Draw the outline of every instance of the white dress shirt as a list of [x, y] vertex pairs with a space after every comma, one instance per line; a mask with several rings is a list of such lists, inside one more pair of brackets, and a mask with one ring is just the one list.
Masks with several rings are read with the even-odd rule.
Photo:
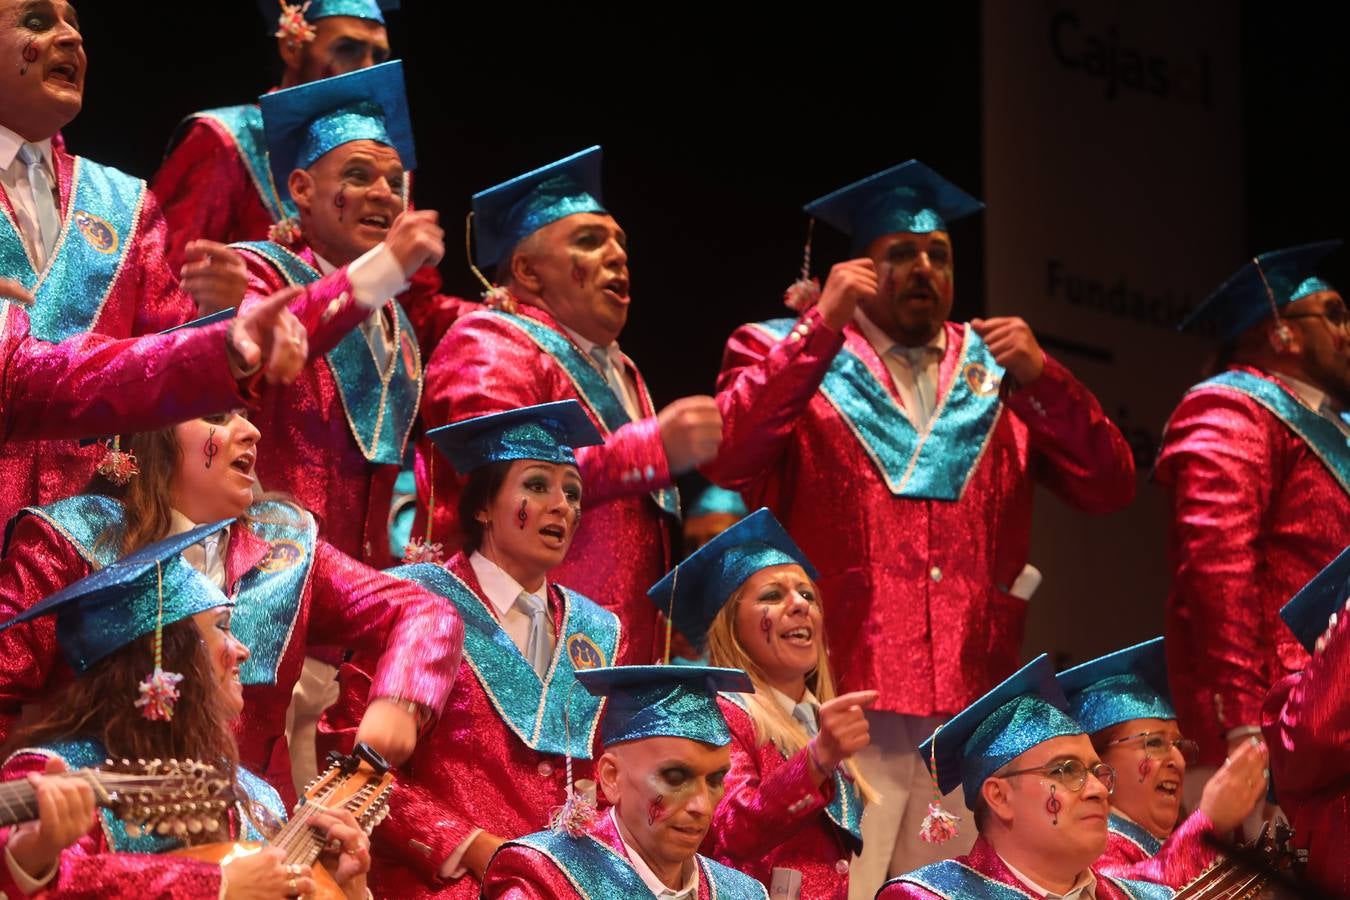
[[[204, 575], [223, 591], [226, 591], [226, 562], [229, 540], [229, 532], [227, 527], [209, 535], [200, 542], [185, 549], [182, 554], [186, 561]], [[171, 510], [170, 535], [180, 534], [196, 527], [198, 523], [194, 523], [177, 510]]]
[[[385, 370], [394, 351], [391, 327], [382, 312], [383, 306], [407, 287], [401, 268], [391, 252], [381, 243], [355, 260], [348, 266], [347, 275], [351, 283], [356, 303], [372, 311], [358, 326], [371, 349], [381, 372]], [[315, 252], [316, 267], [324, 277], [336, 270], [336, 266]], [[346, 298], [338, 298], [329, 308], [334, 312]]]
[[1004, 858], [1000, 854], [999, 858], [1014, 876], [1036, 895], [1047, 900], [1095, 900], [1095, 892], [1097, 880], [1090, 868], [1085, 870], [1079, 874], [1070, 890], [1062, 894], [1053, 893], [1042, 887], [1014, 867]]
[[[635, 384], [628, 374], [626, 360], [615, 340], [605, 347], [601, 348], [612, 366], [623, 388], [622, 394], [615, 390], [616, 395], [633, 421], [638, 421], [643, 418]], [[587, 356], [591, 356], [598, 345], [564, 325], [563, 329]]]
[[[16, 222], [23, 244], [35, 271], [41, 273], [46, 261], [40, 238], [40, 229], [32, 197], [32, 190], [28, 175], [28, 167], [18, 156], [20, 148], [27, 142], [24, 138], [8, 128], [0, 125], [0, 182], [15, 212]], [[55, 186], [57, 182], [50, 138], [36, 143], [41, 150], [48, 176], [52, 186], [58, 212], [61, 207]]]
[[1283, 373], [1275, 373], [1276, 376], [1293, 388], [1296, 395], [1307, 407], [1335, 424], [1343, 434], [1350, 438], [1350, 425], [1340, 415], [1341, 411], [1326, 393], [1317, 387]]
[[686, 864], [687, 872], [683, 887], [678, 890], [669, 888], [655, 874], [638, 853], [624, 840], [613, 807], [609, 813], [630, 864], [657, 900], [697, 900], [700, 879], [700, 870], [695, 860], [691, 859]]
[[[908, 358], [902, 353], [892, 351], [901, 346], [887, 335], [858, 308], [855, 312], [854, 322], [876, 352], [892, 376], [907, 416], [915, 427], [920, 427], [915, 413], [917, 406], [915, 388], [915, 375]], [[933, 387], [934, 401], [934, 412], [940, 397], [940, 367], [947, 345], [945, 326], [938, 330], [938, 334], [925, 345], [932, 350], [927, 356], [927, 373]]]

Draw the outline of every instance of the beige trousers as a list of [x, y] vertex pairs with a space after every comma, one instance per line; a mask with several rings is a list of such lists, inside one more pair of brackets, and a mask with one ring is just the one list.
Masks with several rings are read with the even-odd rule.
[[319, 765], [316, 747], [317, 724], [324, 711], [338, 699], [337, 669], [314, 658], [305, 657], [301, 675], [293, 691], [291, 703], [288, 709], [286, 731], [292, 768], [292, 777], [298, 796], [303, 796], [305, 787], [317, 777]]
[[964, 804], [960, 787], [943, 799], [943, 806], [960, 819], [958, 837], [939, 846], [922, 841], [918, 834], [933, 797], [933, 786], [926, 764], [915, 748], [945, 720], [875, 711], [867, 712], [871, 744], [853, 758], [863, 776], [881, 796], [881, 802], [866, 807], [861, 824], [864, 843], [863, 854], [854, 860], [850, 873], [849, 900], [871, 900], [885, 880], [921, 866], [967, 853], [975, 840], [973, 817]]

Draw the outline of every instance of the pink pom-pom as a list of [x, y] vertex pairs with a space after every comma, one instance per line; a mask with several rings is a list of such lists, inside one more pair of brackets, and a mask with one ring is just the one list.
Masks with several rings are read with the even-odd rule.
[[293, 245], [301, 239], [301, 231], [297, 222], [292, 217], [287, 217], [269, 227], [268, 237], [272, 242], [288, 246]]
[[567, 834], [573, 837], [580, 837], [588, 832], [598, 815], [598, 811], [594, 802], [585, 793], [572, 789], [563, 805], [555, 810], [550, 820], [550, 827], [553, 831]]
[[427, 563], [439, 564], [443, 562], [443, 551], [442, 544], [414, 537], [407, 542], [403, 555], [402, 560], [405, 564]]
[[942, 808], [939, 802], [929, 803], [929, 810], [921, 825], [920, 836], [923, 841], [935, 844], [943, 843], [957, 836], [959, 832], [958, 826], [959, 818]]
[[481, 296], [483, 303], [491, 309], [512, 313], [516, 313], [518, 306], [518, 301], [505, 286], [494, 286], [484, 291]]
[[141, 473], [134, 453], [109, 446], [104, 456], [99, 463], [96, 470], [98, 474], [114, 484], [120, 486], [125, 486], [132, 478]]
[[798, 312], [802, 312], [813, 306], [819, 301], [821, 294], [821, 287], [817, 278], [806, 279], [802, 278], [796, 281], [785, 291], [784, 302], [791, 309]]
[[282, 3], [280, 16], [278, 22], [278, 30], [274, 37], [286, 39], [293, 45], [311, 42], [316, 38], [317, 31], [305, 18], [305, 13], [310, 6], [310, 2], [306, 2], [302, 5]]
[[157, 669], [139, 684], [140, 697], [133, 704], [140, 709], [144, 718], [154, 721], [168, 721], [172, 719], [175, 704], [179, 697], [177, 686], [183, 679], [182, 674]]

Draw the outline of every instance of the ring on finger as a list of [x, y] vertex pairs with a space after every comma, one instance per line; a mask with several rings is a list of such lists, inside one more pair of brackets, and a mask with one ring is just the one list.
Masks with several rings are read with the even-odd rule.
[[298, 890], [295, 878], [293, 877], [287, 881], [288, 896], [298, 896]]

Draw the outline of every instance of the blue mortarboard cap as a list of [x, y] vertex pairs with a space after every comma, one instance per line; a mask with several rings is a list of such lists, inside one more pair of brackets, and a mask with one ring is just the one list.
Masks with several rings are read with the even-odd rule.
[[[325, 17], [346, 16], [371, 20], [385, 25], [382, 13], [400, 10], [400, 0], [312, 0], [304, 11], [304, 18], [311, 23]], [[259, 9], [270, 27], [274, 27], [281, 10], [281, 4], [274, 0], [259, 0]], [[293, 2], [303, 6], [305, 0], [293, 0]]]
[[697, 666], [645, 665], [587, 669], [576, 673], [577, 680], [593, 695], [608, 698], [601, 726], [601, 742], [604, 747], [627, 741], [653, 737], [681, 737], [720, 747], [730, 743], [731, 736], [716, 700], [718, 692], [754, 693], [754, 687], [748, 675], [740, 669]]
[[1330, 284], [1315, 276], [1314, 270], [1323, 259], [1343, 245], [1340, 240], [1327, 240], [1263, 253], [1248, 261], [1191, 312], [1178, 328], [1184, 332], [1204, 323], [1212, 323], [1222, 339], [1229, 340], [1269, 317], [1272, 311], [1271, 293], [1277, 309], [1316, 292], [1334, 290]]
[[853, 252], [862, 252], [878, 237], [899, 232], [925, 233], [947, 229], [947, 223], [982, 210], [985, 205], [916, 159], [901, 164], [870, 176], [808, 203], [803, 210], [852, 237]]
[[162, 576], [163, 624], [167, 625], [216, 606], [234, 605], [230, 599], [181, 557], [181, 551], [233, 523], [233, 518], [201, 526], [146, 546], [51, 595], [0, 626], [0, 630], [47, 615], [57, 614], [56, 635], [62, 651], [75, 673], [82, 674], [100, 660], [156, 629]]
[[396, 60], [382, 64], [263, 95], [260, 99], [271, 170], [276, 186], [284, 186], [295, 169], [306, 169], [325, 154], [343, 144], [358, 140], [371, 140], [395, 148], [406, 171], [413, 171], [417, 164], [405, 86], [402, 61]]
[[702, 515], [725, 514], [741, 517], [747, 516], [748, 510], [740, 494], [716, 485], [710, 485], [700, 493], [684, 514], [686, 519]]
[[944, 794], [962, 785], [966, 806], [973, 809], [983, 782], [1010, 761], [1038, 744], [1057, 737], [1084, 734], [1084, 729], [1067, 715], [1068, 704], [1055, 677], [1047, 655], [1042, 654], [951, 719], [920, 745], [919, 751], [926, 763], [932, 759], [934, 741], [937, 745], [935, 766], [939, 787]]
[[577, 400], [563, 400], [481, 416], [429, 430], [426, 435], [447, 458], [461, 475], [467, 475], [474, 470], [489, 463], [522, 459], [576, 465], [575, 448], [603, 444], [603, 438]]
[[1350, 597], [1350, 548], [1347, 548], [1307, 584], [1280, 610], [1281, 617], [1307, 651], [1313, 652], [1318, 639], [1327, 629], [1331, 615], [1341, 609]]
[[1069, 702], [1070, 715], [1091, 735], [1120, 723], [1135, 719], [1152, 719], [1175, 720], [1177, 716], [1170, 699], [1163, 637], [1159, 637], [1079, 665], [1059, 674], [1057, 679]]
[[475, 194], [472, 199], [476, 245], [475, 257], [479, 266], [485, 268], [501, 261], [521, 240], [548, 224], [576, 213], [606, 213], [602, 203], [602, 150], [597, 145]]
[[735, 590], [757, 571], [772, 566], [787, 564], [799, 564], [813, 580], [818, 578], [818, 572], [768, 509], [761, 508], [719, 534], [679, 564], [648, 591], [648, 596], [662, 612], [672, 610], [674, 626], [698, 649], [704, 648], [709, 626]]

